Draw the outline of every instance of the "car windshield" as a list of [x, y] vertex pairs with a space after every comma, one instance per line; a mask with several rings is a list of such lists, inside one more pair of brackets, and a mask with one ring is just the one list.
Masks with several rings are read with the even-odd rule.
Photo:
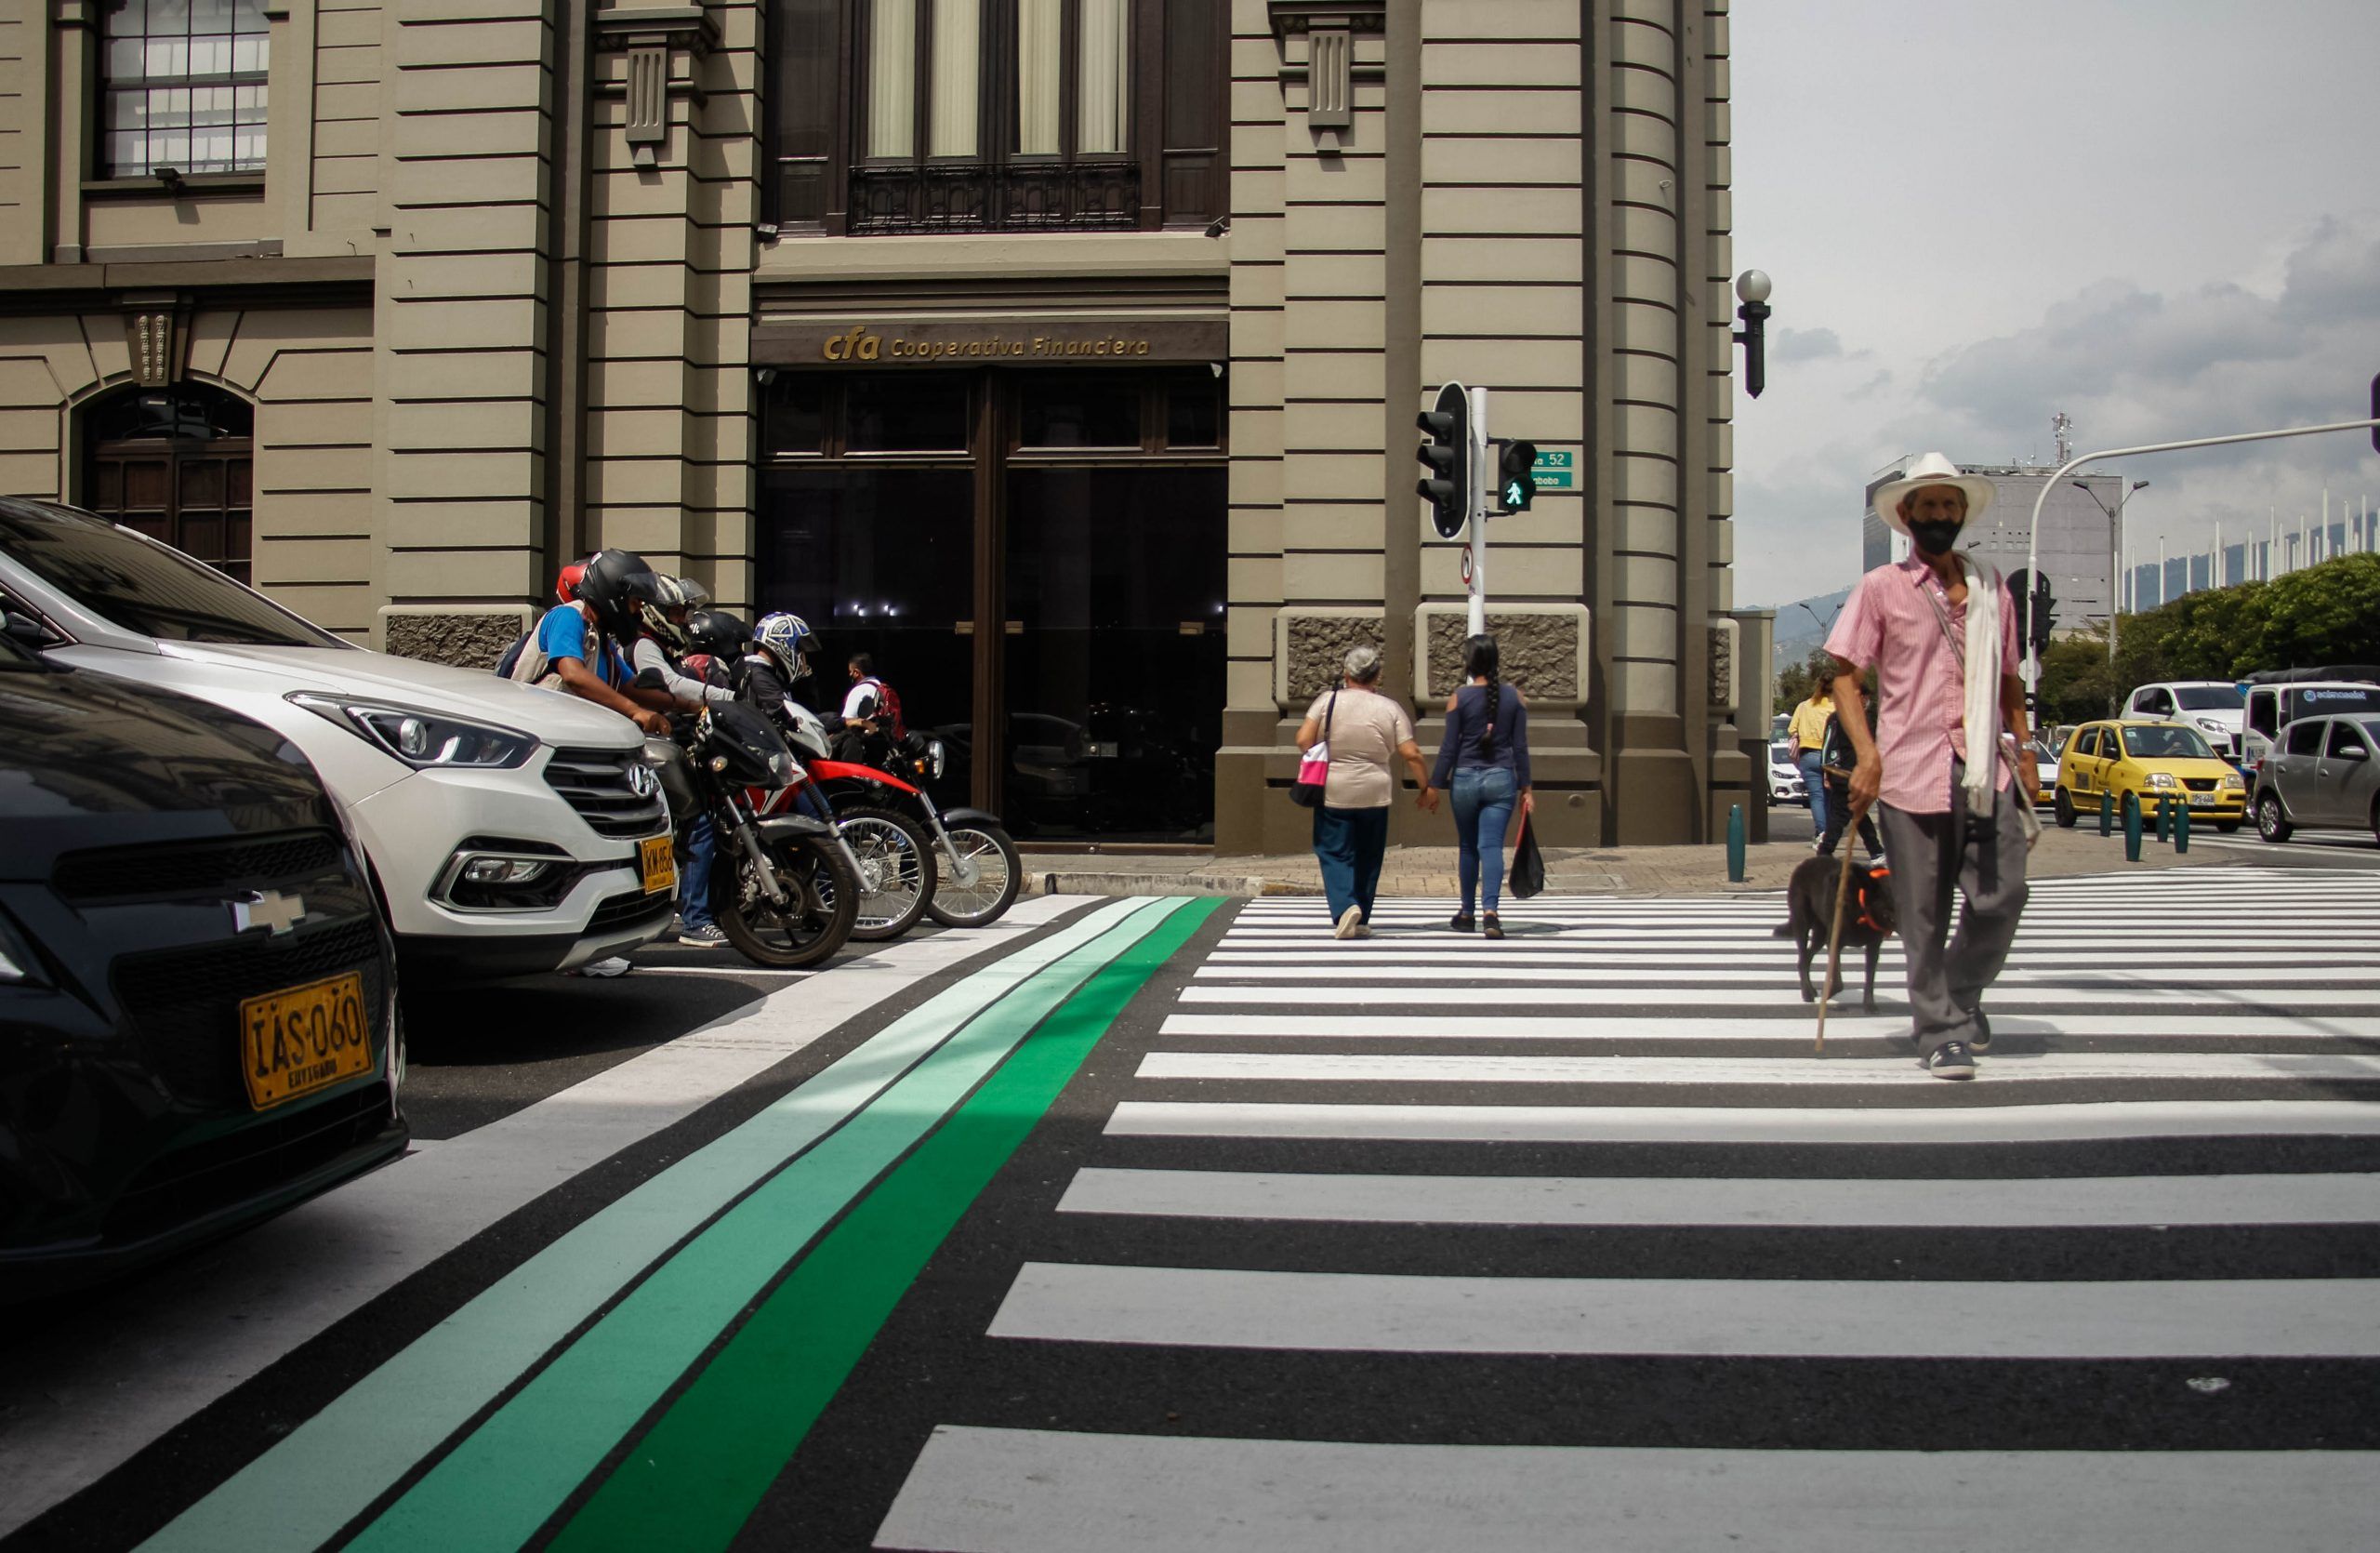
[[92, 516], [27, 504], [0, 509], [0, 551], [80, 606], [122, 628], [157, 640], [305, 647], [337, 646], [345, 644], [192, 558]]
[[1774, 763], [1789, 765], [1794, 763], [1789, 746], [1784, 743], [1773, 743], [1769, 748], [1770, 758]]
[[2236, 711], [2242, 710], [2245, 704], [2244, 697], [2236, 686], [2228, 685], [2180, 686], [2173, 692], [2179, 708], [2187, 711], [2225, 710]]
[[2212, 750], [2195, 730], [2183, 727], [2150, 726], [2147, 727], [2127, 727], [2122, 731], [2125, 754], [2135, 759], [2213, 759]]

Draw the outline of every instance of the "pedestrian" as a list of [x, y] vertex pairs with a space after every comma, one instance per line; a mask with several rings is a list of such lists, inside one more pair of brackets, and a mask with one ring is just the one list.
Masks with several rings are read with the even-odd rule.
[[1388, 813], [1395, 788], [1390, 760], [1399, 756], [1407, 762], [1421, 807], [1434, 813], [1438, 804], [1417, 745], [1412, 720], [1402, 703], [1377, 691], [1382, 663], [1376, 648], [1360, 644], [1344, 654], [1342, 685], [1316, 697], [1295, 738], [1301, 752], [1328, 740], [1329, 766], [1323, 805], [1315, 811], [1312, 843], [1320, 866], [1327, 902], [1338, 938], [1366, 936], [1386, 845]]
[[[1847, 826], [1851, 815], [1850, 774], [1856, 763], [1857, 753], [1839, 710], [1830, 715], [1820, 749], [1820, 768], [1826, 793], [1826, 821], [1820, 832], [1817, 851], [1819, 856], [1831, 856]], [[1886, 858], [1872, 811], [1862, 808], [1858, 818], [1858, 837], [1872, 860], [1882, 862]], [[1866, 708], [1866, 722], [1872, 737], [1876, 724], [1876, 707], [1871, 703]]]
[[[1516, 806], [1524, 816], [1533, 812], [1526, 706], [1518, 689], [1501, 684], [1499, 644], [1491, 634], [1471, 636], [1463, 644], [1463, 667], [1467, 681], [1448, 699], [1446, 729], [1430, 785], [1449, 792], [1459, 848], [1460, 909], [1448, 924], [1457, 933], [1479, 930], [1489, 938], [1503, 937], [1498, 909], [1504, 870], [1503, 842]], [[1474, 920], [1474, 898], [1485, 909]]]
[[1831, 687], [1821, 679], [1793, 711], [1786, 728], [1789, 752], [1802, 776], [1810, 806], [1815, 851], [1825, 850], [1820, 841], [1827, 830], [1829, 812], [1822, 773], [1822, 749], [1827, 723], [1836, 710]]
[[[1876, 512], [1914, 545], [1908, 559], [1870, 571], [1859, 580], [1826, 644], [1837, 670], [1833, 689], [1857, 756], [1849, 791], [1855, 807], [1880, 802], [1883, 839], [1891, 857], [1890, 888], [1905, 954], [1915, 1046], [1927, 1071], [1947, 1080], [1974, 1077], [1974, 1053], [1988, 1050], [1991, 1035], [1981, 1000], [2005, 962], [2027, 896], [2025, 859], [2037, 821], [2038, 775], [2032, 761], [2016, 757], [2028, 740], [2014, 602], [1995, 571], [1955, 546], [1963, 525], [1988, 508], [1995, 491], [1989, 478], [1963, 475], [1944, 455], [1929, 452], [1873, 494]], [[1881, 710], [1872, 737], [1866, 719], [1860, 672], [1874, 667]], [[1954, 934], [1950, 911], [1954, 885], [1962, 897]]]

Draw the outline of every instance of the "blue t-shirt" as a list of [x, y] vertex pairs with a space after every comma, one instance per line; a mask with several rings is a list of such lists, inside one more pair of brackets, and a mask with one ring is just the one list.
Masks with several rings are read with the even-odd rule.
[[602, 638], [583, 611], [575, 605], [562, 605], [549, 611], [538, 625], [537, 646], [552, 661], [567, 657], [580, 658], [605, 684], [616, 687], [628, 680], [627, 665], [615, 645]]

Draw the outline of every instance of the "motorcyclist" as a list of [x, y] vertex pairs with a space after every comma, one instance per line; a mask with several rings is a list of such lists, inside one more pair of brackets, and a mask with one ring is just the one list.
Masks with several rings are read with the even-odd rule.
[[692, 650], [685, 624], [691, 613], [682, 579], [654, 573], [649, 584], [640, 586], [640, 631], [628, 656], [641, 684], [655, 675], [678, 710], [699, 710], [706, 705], [734, 700], [734, 689], [685, 672], [678, 663]]
[[554, 608], [540, 622], [537, 640], [562, 689], [628, 717], [647, 734], [667, 734], [668, 726], [664, 711], [672, 704], [668, 691], [636, 689], [624, 648], [634, 644], [641, 628], [641, 606], [651, 589], [652, 570], [639, 554], [608, 548], [585, 563], [575, 604]]

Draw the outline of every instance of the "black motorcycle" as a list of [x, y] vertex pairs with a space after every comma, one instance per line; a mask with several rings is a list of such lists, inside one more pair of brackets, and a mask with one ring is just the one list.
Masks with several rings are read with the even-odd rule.
[[731, 869], [734, 886], [718, 920], [729, 942], [751, 961], [774, 969], [815, 965], [832, 956], [852, 936], [861, 896], [857, 866], [834, 829], [799, 813], [759, 817], [747, 799], [747, 789], [776, 790], [793, 783], [796, 763], [783, 740], [761, 712], [741, 704], [715, 704], [699, 714], [674, 718], [670, 740], [648, 739], [646, 759], [656, 767], [680, 830], [698, 815], [708, 816], [717, 843], [719, 866]]

